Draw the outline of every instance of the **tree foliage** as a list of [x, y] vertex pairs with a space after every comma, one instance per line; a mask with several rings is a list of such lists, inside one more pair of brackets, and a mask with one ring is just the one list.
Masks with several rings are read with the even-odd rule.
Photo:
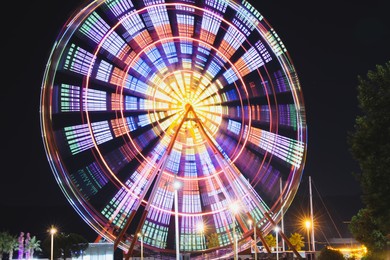
[[13, 255], [13, 253], [18, 247], [18, 241], [17, 237], [12, 235], [7, 231], [2, 231], [4, 232], [0, 232], [0, 259], [4, 258], [3, 257], [3, 253], [8, 254], [9, 259], [12, 259]]
[[[88, 242], [85, 238], [78, 234], [72, 233], [68, 234], [64, 233], [59, 233], [54, 236], [53, 250], [53, 254], [55, 258], [63, 258], [63, 259], [81, 256], [88, 247]], [[45, 251], [50, 253], [51, 247], [51, 238], [49, 237], [44, 240], [43, 245]]]
[[350, 225], [350, 229], [355, 238], [362, 243], [366, 245], [369, 251], [383, 251], [390, 240], [390, 194], [389, 190], [390, 184], [390, 61], [383, 65], [377, 65], [376, 70], [368, 72], [366, 77], [358, 76], [358, 103], [361, 113], [356, 117], [354, 131], [348, 135], [348, 141], [350, 149], [352, 155], [359, 165], [360, 172], [354, 174], [358, 178], [362, 191], [362, 199], [365, 206], [357, 215], [353, 217]]
[[298, 251], [300, 251], [304, 246], [304, 238], [301, 234], [294, 232], [296, 233], [292, 233], [289, 238], [289, 241], [294, 248]]
[[220, 245], [218, 235], [217, 233], [211, 233], [211, 234], [206, 236], [207, 242], [208, 249], [209, 248], [219, 247]]
[[28, 252], [29, 256], [32, 258], [33, 258], [34, 252], [42, 251], [41, 246], [41, 241], [36, 238], [36, 236], [33, 236], [28, 242], [25, 247], [25, 251]]
[[264, 238], [265, 241], [269, 247], [276, 247], [276, 237], [270, 233], [271, 234], [269, 234], [266, 236]]

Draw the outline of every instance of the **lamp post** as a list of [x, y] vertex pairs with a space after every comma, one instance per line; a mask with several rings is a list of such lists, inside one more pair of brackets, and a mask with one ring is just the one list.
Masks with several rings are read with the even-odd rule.
[[[203, 244], [203, 236], [205, 229], [204, 223], [203, 222], [199, 222], [197, 225], [197, 232], [200, 233], [200, 245], [199, 249], [202, 250], [204, 249]], [[203, 251], [202, 254], [202, 259], [204, 259], [203, 255]]]
[[53, 260], [53, 256], [54, 242], [54, 235], [57, 231], [57, 229], [53, 226], [52, 225], [49, 231], [51, 236], [51, 255], [50, 259]]
[[276, 239], [276, 259], [279, 260], [279, 253], [278, 244], [278, 240], [279, 226], [277, 226], [275, 227]]
[[[257, 243], [256, 228], [256, 222], [253, 226], [254, 230], [254, 242], [253, 240], [254, 244], [254, 259], [257, 260]], [[253, 221], [250, 218], [248, 221], [248, 223], [251, 230], [252, 228]]]
[[205, 230], [204, 224], [203, 222], [199, 222], [197, 225], [197, 231], [200, 235], [200, 249], [203, 249], [203, 238], [204, 228]]
[[233, 227], [233, 235], [234, 251], [234, 260], [238, 260], [238, 256], [237, 241], [237, 237], [235, 228], [235, 224]]
[[145, 259], [144, 258], [143, 249], [143, 234], [142, 233], [138, 233], [139, 238], [140, 236], [141, 248], [141, 255], [140, 256], [141, 260]]
[[181, 187], [182, 184], [176, 179], [176, 175], [175, 178], [173, 185], [174, 191], [174, 199], [175, 217], [175, 231], [176, 249], [176, 260], [180, 260], [180, 250], [179, 231], [178, 210], [178, 191]]
[[310, 252], [310, 234], [309, 236], [310, 232], [310, 229], [311, 225], [310, 220], [306, 220], [305, 224], [307, 231], [308, 247], [308, 252]]
[[237, 202], [235, 202], [230, 205], [230, 211], [232, 212], [233, 218], [233, 244], [234, 260], [238, 260], [237, 240], [235, 224], [235, 219], [236, 215], [239, 211], [239, 206]]

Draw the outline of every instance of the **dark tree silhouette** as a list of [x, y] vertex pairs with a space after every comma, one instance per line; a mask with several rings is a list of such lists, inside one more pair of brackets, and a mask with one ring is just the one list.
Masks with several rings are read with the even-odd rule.
[[383, 253], [389, 245], [390, 241], [390, 194], [389, 190], [390, 184], [390, 61], [383, 66], [377, 65], [375, 71], [368, 71], [366, 78], [358, 76], [358, 102], [361, 113], [356, 119], [354, 132], [349, 134], [348, 141], [352, 155], [359, 164], [360, 172], [355, 174], [359, 181], [362, 189], [362, 200], [366, 207], [360, 210], [353, 218], [349, 227], [354, 237], [360, 242], [366, 245], [373, 259], [384, 259]]

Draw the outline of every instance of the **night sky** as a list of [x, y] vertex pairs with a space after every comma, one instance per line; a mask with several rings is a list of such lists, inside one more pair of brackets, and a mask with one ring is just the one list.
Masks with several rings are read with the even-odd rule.
[[[357, 75], [365, 76], [368, 70], [373, 70], [377, 64], [381, 65], [390, 60], [390, 20], [388, 14], [387, 1], [306, 1], [255, 1], [250, 1], [273, 27], [280, 37], [289, 52], [300, 79], [307, 114], [308, 136], [308, 149], [305, 169], [297, 198], [287, 212], [287, 216], [294, 216], [301, 210], [307, 206], [308, 176], [312, 178], [314, 185], [314, 193], [321, 197], [315, 199], [316, 207], [322, 207], [320, 198], [325, 198], [327, 208], [341, 227], [344, 221], [348, 221], [360, 208], [360, 188], [352, 173], [358, 171], [357, 163], [352, 160], [346, 140], [348, 132], [353, 130], [355, 117], [359, 113], [356, 96]], [[97, 236], [81, 219], [66, 200], [55, 180], [46, 157], [41, 135], [39, 109], [41, 85], [46, 64], [55, 39], [61, 28], [75, 9], [80, 5], [80, 1], [72, 0], [52, 0], [46, 1], [9, 2], [10, 7], [3, 10], [2, 23], [2, 63], [3, 67], [1, 95], [2, 117], [1, 131], [3, 140], [2, 145], [0, 192], [0, 231], [6, 230], [16, 235], [22, 231], [30, 233], [43, 240], [50, 225], [54, 224], [64, 231], [82, 234], [91, 241]]]

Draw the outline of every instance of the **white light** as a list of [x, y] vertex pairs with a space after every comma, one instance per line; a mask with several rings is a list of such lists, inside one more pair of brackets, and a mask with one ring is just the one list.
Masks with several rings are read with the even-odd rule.
[[50, 228], [50, 234], [53, 235], [57, 232], [57, 229], [55, 227], [51, 227], [53, 228]]
[[239, 202], [233, 202], [229, 207], [231, 211], [233, 214], [237, 214], [239, 212], [240, 208], [239, 204], [237, 203]]
[[253, 223], [254, 222], [250, 219], [249, 218], [247, 222], [251, 229]]
[[173, 186], [175, 190], [179, 190], [182, 186], [182, 183], [179, 181], [176, 180], [173, 182]]
[[305, 223], [306, 228], [308, 228], [309, 229], [311, 225], [310, 221], [308, 219]]
[[197, 230], [200, 234], [201, 233], [204, 231], [204, 226], [203, 222], [199, 222], [197, 225]]

